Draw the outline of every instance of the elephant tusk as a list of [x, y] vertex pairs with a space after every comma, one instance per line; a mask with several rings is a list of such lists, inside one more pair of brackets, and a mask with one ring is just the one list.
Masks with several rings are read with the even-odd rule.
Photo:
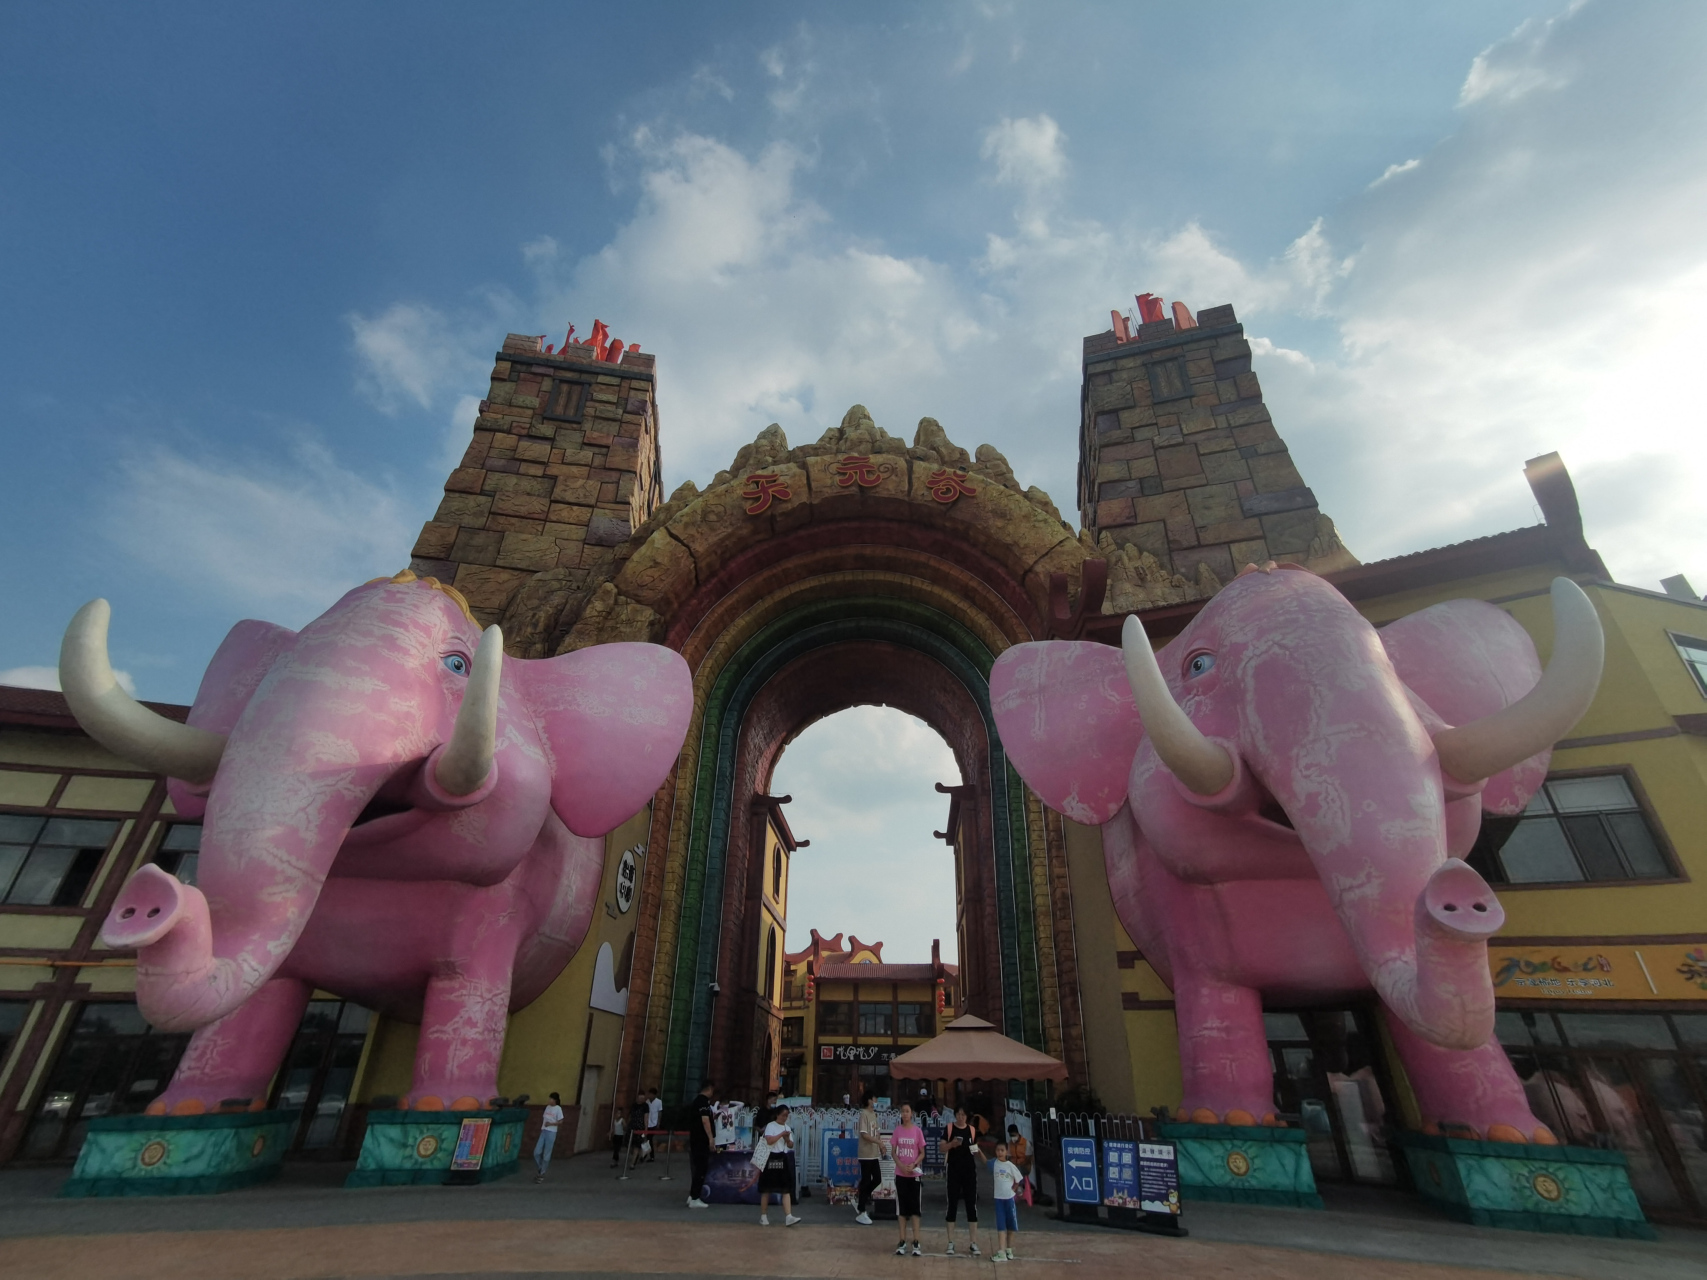
[[1572, 579], [1556, 577], [1551, 588], [1554, 622], [1554, 645], [1550, 661], [1537, 684], [1527, 695], [1497, 713], [1435, 734], [1434, 742], [1442, 770], [1461, 783], [1476, 783], [1550, 748], [1584, 716], [1598, 689], [1604, 657], [1604, 636], [1594, 605]]
[[105, 599], [96, 599], [84, 605], [72, 619], [63, 638], [59, 664], [60, 684], [74, 718], [91, 737], [120, 757], [140, 767], [193, 784], [212, 782], [227, 742], [225, 736], [179, 723], [143, 707], [120, 687], [110, 664], [107, 642], [111, 608]]
[[503, 655], [503, 639], [500, 627], [492, 625], [483, 632], [451, 736], [438, 760], [433, 777], [438, 786], [450, 796], [470, 795], [485, 782], [494, 761]]
[[1187, 789], [1197, 795], [1212, 795], [1226, 788], [1235, 774], [1233, 761], [1224, 749], [1204, 736], [1177, 704], [1162, 675], [1144, 629], [1135, 615], [1129, 615], [1123, 627], [1122, 645], [1126, 668], [1143, 727], [1159, 758]]

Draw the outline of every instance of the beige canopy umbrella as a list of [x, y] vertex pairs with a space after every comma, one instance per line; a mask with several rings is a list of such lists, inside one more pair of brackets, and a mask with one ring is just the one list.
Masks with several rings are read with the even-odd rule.
[[888, 1066], [892, 1077], [899, 1079], [932, 1080], [941, 1079], [996, 1080], [1065, 1080], [1069, 1072], [1063, 1063], [999, 1033], [991, 1023], [970, 1014], [956, 1019], [931, 1041], [895, 1058]]

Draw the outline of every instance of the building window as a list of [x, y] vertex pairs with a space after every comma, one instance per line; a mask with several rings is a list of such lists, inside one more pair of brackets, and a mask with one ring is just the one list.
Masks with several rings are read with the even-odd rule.
[[139, 1114], [167, 1085], [189, 1038], [188, 1033], [162, 1033], [150, 1028], [133, 1002], [85, 1003], [48, 1076], [46, 1087], [21, 1150], [26, 1159], [74, 1158], [80, 1148], [90, 1119], [102, 1116]]
[[859, 1036], [888, 1036], [893, 1034], [894, 1016], [893, 1004], [887, 1003], [875, 1003], [861, 1002], [859, 1006]]
[[4, 1065], [11, 1047], [18, 1036], [24, 1024], [30, 1004], [28, 1000], [0, 1000], [0, 1066]]
[[773, 850], [772, 877], [772, 899], [781, 903], [782, 889], [783, 863], [781, 849], [777, 848]]
[[933, 1012], [928, 1005], [921, 1003], [901, 1003], [896, 1006], [896, 1034], [903, 1037], [928, 1037], [934, 1035], [934, 1025]]
[[1669, 633], [1672, 640], [1685, 664], [1693, 676], [1700, 692], [1707, 698], [1707, 641], [1673, 633]]
[[178, 823], [169, 827], [154, 859], [155, 864], [187, 885], [196, 885], [202, 829], [201, 823]]
[[819, 1036], [843, 1036], [852, 1034], [853, 1018], [853, 1007], [850, 1001], [820, 1001], [818, 1005], [817, 1031]]
[[1484, 818], [1484, 829], [1468, 859], [1490, 882], [1516, 884], [1664, 879], [1674, 874], [1625, 775], [1619, 773], [1549, 779], [1517, 820]]
[[0, 814], [0, 900], [13, 905], [78, 906], [119, 826], [119, 821], [43, 817], [34, 815]]
[[552, 381], [545, 395], [543, 416], [548, 419], [571, 421], [581, 421], [589, 386], [585, 383], [557, 379]]
[[804, 1046], [804, 1017], [792, 1017], [783, 1020], [781, 1038], [781, 1044], [784, 1048]]
[[339, 1000], [310, 1000], [279, 1075], [272, 1108], [301, 1112], [292, 1150], [324, 1150], [334, 1144], [361, 1058], [372, 1013], [362, 1006]]
[[776, 984], [777, 954], [777, 932], [773, 925], [767, 929], [767, 938], [765, 952], [764, 995], [766, 999], [774, 1001]]
[[1191, 396], [1193, 392], [1183, 359], [1172, 359], [1154, 362], [1146, 367], [1153, 401], [1157, 403]]

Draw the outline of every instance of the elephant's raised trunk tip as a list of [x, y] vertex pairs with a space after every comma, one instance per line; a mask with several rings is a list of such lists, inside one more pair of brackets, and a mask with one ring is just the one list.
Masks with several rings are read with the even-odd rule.
[[470, 674], [451, 737], [438, 757], [433, 777], [438, 786], [451, 796], [466, 796], [480, 788], [491, 772], [495, 753], [503, 654], [503, 639], [500, 627], [493, 625], [485, 630], [474, 658]]
[[1122, 645], [1126, 669], [1143, 728], [1159, 758], [1187, 789], [1198, 795], [1213, 795], [1227, 787], [1235, 775], [1234, 762], [1225, 750], [1202, 734], [1175, 701], [1166, 683], [1144, 629], [1135, 615], [1129, 615], [1123, 625]]
[[1463, 784], [1480, 782], [1551, 747], [1583, 717], [1598, 690], [1604, 655], [1604, 636], [1593, 604], [1576, 583], [1565, 577], [1554, 578], [1551, 591], [1555, 629], [1552, 658], [1535, 687], [1523, 697], [1491, 716], [1440, 731], [1433, 739], [1443, 771]]
[[98, 598], [84, 605], [69, 622], [62, 644], [59, 667], [61, 686], [73, 716], [90, 736], [122, 758], [145, 769], [198, 785], [212, 781], [224, 750], [225, 737], [162, 717], [138, 703], [119, 684], [108, 656], [109, 603]]

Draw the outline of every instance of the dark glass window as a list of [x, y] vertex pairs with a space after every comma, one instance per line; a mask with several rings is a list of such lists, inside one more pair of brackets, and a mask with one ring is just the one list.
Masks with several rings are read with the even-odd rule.
[[934, 1034], [934, 1012], [929, 1005], [921, 1003], [901, 1003], [896, 1006], [896, 1032], [899, 1036], [912, 1037], [927, 1037]]
[[25, 1021], [30, 1004], [28, 1000], [0, 1000], [0, 1066], [4, 1065], [11, 1047], [21, 1031]]
[[782, 1024], [781, 1043], [782, 1047], [798, 1047], [804, 1045], [804, 1017], [793, 1017], [784, 1019]]
[[23, 1144], [22, 1155], [35, 1159], [71, 1158], [79, 1151], [89, 1120], [98, 1116], [139, 1114], [166, 1086], [190, 1037], [186, 1033], [161, 1033], [148, 1026], [133, 1002], [85, 1003], [55, 1061]]
[[820, 1036], [830, 1035], [837, 1036], [852, 1034], [853, 1020], [853, 1007], [851, 1002], [843, 1001], [820, 1001], [818, 1005], [818, 1018], [817, 1029]]
[[775, 994], [777, 959], [777, 933], [774, 927], [768, 927], [765, 954], [764, 995], [767, 1000], [774, 1000]]
[[336, 1000], [313, 1000], [308, 1005], [279, 1075], [271, 1106], [275, 1108], [302, 1112], [292, 1149], [330, 1151], [334, 1147], [372, 1017], [371, 1011], [353, 1003]]
[[772, 895], [773, 899], [780, 902], [781, 898], [783, 865], [782, 852], [779, 848], [773, 850], [772, 879]]
[[859, 1036], [887, 1036], [893, 1034], [894, 1016], [894, 1006], [889, 1003], [877, 1003], [861, 1002], [859, 1006]]
[[550, 384], [544, 396], [543, 416], [549, 419], [578, 421], [582, 418], [585, 402], [590, 389], [589, 384], [555, 378]]
[[14, 905], [78, 906], [119, 826], [119, 821], [47, 817], [35, 815], [0, 814], [0, 900]]
[[1695, 638], [1672, 633], [1671, 638], [1685, 664], [1689, 669], [1703, 695], [1707, 697], [1707, 641]]
[[202, 829], [201, 823], [176, 823], [168, 829], [154, 860], [161, 869], [170, 873], [186, 885], [196, 885]]
[[1556, 883], [1668, 878], [1673, 874], [1625, 777], [1621, 773], [1548, 780], [1517, 821], [1488, 819], [1469, 860], [1493, 883]]

